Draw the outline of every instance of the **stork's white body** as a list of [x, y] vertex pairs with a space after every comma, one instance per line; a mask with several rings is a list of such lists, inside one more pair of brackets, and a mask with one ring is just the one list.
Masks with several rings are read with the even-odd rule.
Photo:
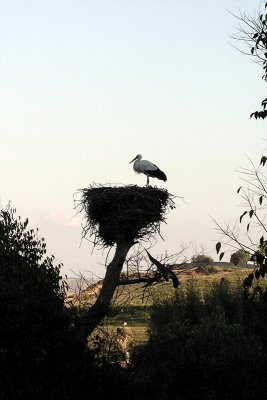
[[155, 177], [161, 180], [166, 181], [167, 181], [167, 178], [164, 172], [161, 171], [156, 165], [151, 162], [146, 160], [142, 160], [142, 155], [138, 154], [130, 163], [134, 161], [133, 168], [136, 173], [144, 173], [147, 177], [147, 187], [149, 184], [149, 177]]

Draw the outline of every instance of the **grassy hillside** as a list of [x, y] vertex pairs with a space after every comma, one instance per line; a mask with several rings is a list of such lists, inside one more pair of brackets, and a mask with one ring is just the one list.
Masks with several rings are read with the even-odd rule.
[[[203, 295], [213, 286], [214, 282], [219, 281], [224, 277], [234, 284], [241, 285], [243, 280], [248, 274], [248, 269], [242, 269], [237, 267], [229, 268], [223, 268], [219, 267], [207, 268], [203, 267], [193, 271], [187, 271], [178, 275], [180, 281], [180, 285], [178, 289], [173, 289], [171, 282], [162, 283], [146, 288], [139, 284], [122, 286], [117, 289], [115, 296], [111, 315], [102, 322], [106, 330], [111, 333], [116, 332], [117, 327], [122, 326], [124, 322], [132, 329], [136, 343], [141, 343], [147, 340], [151, 308], [156, 301], [163, 299], [170, 298], [174, 295], [176, 290], [184, 290], [187, 284], [193, 280], [201, 294]], [[86, 297], [86, 290], [83, 295]], [[91, 297], [90, 301], [94, 301]]]

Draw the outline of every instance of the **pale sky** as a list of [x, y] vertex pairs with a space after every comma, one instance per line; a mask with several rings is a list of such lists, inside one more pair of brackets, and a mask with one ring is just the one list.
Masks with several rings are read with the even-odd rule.
[[71, 276], [75, 273], [91, 271], [101, 276], [104, 272], [105, 253], [98, 249], [93, 252], [91, 244], [84, 240], [80, 246], [82, 230], [80, 217], [75, 216], [73, 196], [76, 191], [93, 183], [133, 184], [144, 185], [147, 177], [134, 173], [129, 161], [138, 153], [159, 166], [168, 175], [167, 183], [151, 179], [152, 184], [166, 188], [175, 195], [184, 197], [186, 202], [177, 201], [177, 208], [168, 215], [168, 224], [161, 227], [164, 242], [160, 239], [151, 253], [156, 256], [166, 250], [170, 253], [177, 251], [182, 242], [204, 246], [209, 254], [216, 258], [214, 249], [219, 237], [211, 217], [221, 222], [240, 216], [240, 203], [236, 191], [240, 184], [238, 168], [248, 166], [246, 153], [256, 162], [266, 150], [266, 121], [249, 120], [249, 115], [259, 108], [260, 103], [266, 95], [260, 67], [234, 49], [229, 43], [236, 21], [227, 9], [237, 14], [239, 8], [253, 14], [259, 2], [244, 0], [194, 0], [190, 1], [168, 0], [0, 0], [0, 133], [2, 154], [0, 162], [0, 199], [3, 207], [10, 201], [22, 218], [28, 217], [32, 228], [38, 227], [47, 244], [48, 252], [54, 254], [57, 261], [65, 263], [62, 272]]

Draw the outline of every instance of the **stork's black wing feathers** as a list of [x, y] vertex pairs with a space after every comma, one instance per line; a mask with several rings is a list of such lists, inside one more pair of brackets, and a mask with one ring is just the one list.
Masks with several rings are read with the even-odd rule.
[[166, 177], [165, 173], [158, 168], [154, 170], [146, 170], [145, 173], [146, 174], [151, 177], [154, 177], [160, 179], [158, 180], [163, 180], [165, 182], [167, 181], [167, 177]]

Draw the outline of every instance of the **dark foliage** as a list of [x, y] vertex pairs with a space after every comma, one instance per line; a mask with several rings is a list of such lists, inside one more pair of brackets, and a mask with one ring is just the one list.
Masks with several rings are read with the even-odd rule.
[[[116, 400], [123, 389], [123, 370], [116, 365], [102, 366], [95, 362], [95, 354], [87, 349], [87, 339], [80, 327], [78, 315], [75, 310], [64, 308], [64, 289], [60, 275], [60, 265], [54, 265], [54, 256], [46, 256], [46, 246], [43, 238], [39, 239], [37, 233], [27, 228], [28, 222], [15, 217], [15, 211], [9, 208], [4, 211], [0, 211], [0, 377], [0, 395], [1, 399], [15, 400], [26, 399], [52, 400], [89, 399], [89, 394], [98, 399], [106, 398], [109, 394]], [[121, 380], [120, 390], [115, 390], [113, 384], [118, 385]]]
[[54, 266], [54, 257], [47, 257], [44, 239], [39, 239], [36, 233], [27, 229], [28, 221], [15, 220], [13, 210], [0, 212], [0, 350], [1, 398], [12, 400], [32, 399], [49, 400], [82, 400], [93, 398], [100, 400], [105, 398], [132, 400], [137, 398], [158, 400], [171, 399], [205, 399], [252, 400], [264, 397], [267, 389], [266, 369], [267, 355], [267, 323], [266, 302], [258, 291], [245, 296], [242, 289], [233, 289], [225, 279], [218, 284], [203, 299], [192, 282], [186, 292], [178, 291], [174, 300], [160, 302], [153, 308], [149, 344], [137, 351], [129, 368], [122, 368], [114, 355], [107, 357], [103, 348], [89, 349], [79, 322], [81, 317], [75, 310], [64, 308], [64, 289], [60, 284], [60, 266]]
[[257, 314], [251, 311], [258, 307], [253, 298], [244, 299], [242, 289], [233, 289], [225, 279], [220, 284], [216, 284], [213, 289], [203, 300], [192, 282], [185, 293], [177, 292], [174, 300], [160, 302], [153, 310], [152, 314], [150, 339], [148, 345], [142, 348], [136, 353], [133, 368], [133, 377], [136, 385], [143, 388], [140, 399], [158, 399], [200, 400], [204, 399], [253, 400], [264, 398], [267, 388], [267, 380], [266, 365], [267, 359], [266, 336], [267, 316], [265, 307], [265, 313]]
[[94, 186], [81, 190], [82, 196], [79, 202], [80, 209], [85, 212], [86, 220], [86, 224], [84, 230], [84, 235], [88, 234], [94, 237], [94, 242], [109, 246], [113, 245], [121, 238], [127, 241], [132, 242], [147, 235], [151, 236], [160, 232], [160, 222], [165, 221], [165, 214], [168, 208], [174, 208], [172, 197], [167, 190], [161, 189], [154, 187], [124, 186], [120, 187]]
[[10, 398], [19, 398], [24, 395], [25, 391], [37, 395], [39, 388], [44, 385], [44, 380], [53, 362], [56, 364], [56, 359], [60, 357], [64, 340], [62, 336], [69, 328], [69, 318], [64, 309], [64, 285], [60, 285], [60, 265], [54, 265], [54, 256], [46, 256], [46, 246], [43, 238], [39, 238], [35, 231], [27, 229], [28, 219], [22, 222], [20, 218], [15, 219], [15, 210], [9, 209], [0, 211], [0, 345], [1, 352], [0, 363], [0, 372], [2, 384], [1, 390], [3, 394], [9, 394]]
[[27, 230], [28, 220], [23, 222], [14, 218], [14, 210], [9, 209], [0, 213], [0, 320], [1, 376], [5, 377], [4, 371], [17, 371], [18, 375], [35, 374], [36, 368], [47, 359], [47, 354], [57, 339], [58, 330], [64, 319], [63, 309], [64, 293], [59, 284], [59, 266], [53, 266], [53, 257], [45, 257], [46, 247], [43, 238], [39, 239], [33, 230]]

